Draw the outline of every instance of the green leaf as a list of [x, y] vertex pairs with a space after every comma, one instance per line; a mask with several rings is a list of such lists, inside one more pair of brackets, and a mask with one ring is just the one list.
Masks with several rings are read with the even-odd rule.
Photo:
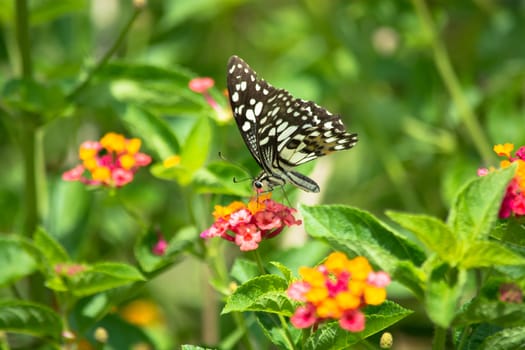
[[525, 304], [521, 303], [511, 303], [488, 299], [484, 297], [477, 297], [468, 303], [455, 318], [454, 323], [455, 326], [464, 326], [479, 323], [491, 323], [499, 326], [506, 327], [517, 326], [523, 324], [525, 317]]
[[130, 265], [121, 263], [106, 262], [104, 263], [97, 263], [90, 268], [71, 277], [72, 283], [72, 287], [71, 288], [74, 295], [79, 296], [85, 296], [97, 293], [122, 286], [135, 282], [146, 280], [139, 271], [134, 267]]
[[415, 266], [409, 261], [402, 261], [397, 264], [395, 270], [391, 274], [392, 280], [400, 283], [412, 291], [415, 295], [423, 300], [425, 287], [427, 277], [423, 271], [419, 268]]
[[6, 286], [20, 279], [33, 273], [38, 267], [37, 262], [32, 254], [28, 253], [26, 248], [27, 242], [23, 242], [16, 236], [7, 236], [5, 237], [0, 237], [0, 267], [0, 286]]
[[493, 241], [474, 241], [476, 242], [471, 242], [463, 258], [460, 262], [460, 267], [467, 269], [481, 267], [488, 267], [498, 265], [525, 265], [525, 258], [497, 242]]
[[193, 345], [184, 344], [182, 345], [181, 346], [181, 350], [215, 350], [212, 348], [210, 348]]
[[341, 328], [337, 322], [330, 323], [322, 327], [306, 340], [304, 350], [325, 349], [335, 350], [340, 349], [347, 349], [351, 346], [356, 344], [362, 340], [385, 329], [414, 312], [406, 309], [391, 301], [386, 301], [382, 304], [374, 307], [370, 306], [365, 309], [366, 323], [365, 331], [355, 333], [349, 332]]
[[180, 148], [176, 137], [167, 123], [162, 119], [138, 107], [133, 106], [129, 106], [124, 114], [123, 119], [129, 129], [137, 136], [142, 139], [148, 150], [150, 150], [154, 152], [158, 158], [163, 160], [180, 152]]
[[480, 350], [501, 350], [516, 349], [516, 350], [525, 348], [525, 326], [520, 326], [522, 327], [517, 327], [504, 329], [488, 337], [481, 345]]
[[433, 322], [442, 327], [446, 328], [450, 325], [456, 314], [459, 299], [462, 295], [463, 290], [466, 280], [466, 270], [458, 270], [455, 268], [450, 268], [448, 265], [444, 264], [433, 269], [426, 287], [425, 306], [427, 314]]
[[279, 262], [274, 261], [270, 262], [270, 264], [276, 267], [283, 275], [283, 276], [289, 284], [292, 280], [293, 276], [292, 272], [288, 267], [281, 263]]
[[195, 174], [194, 179], [194, 187], [197, 192], [202, 193], [224, 194], [231, 195], [248, 197], [252, 195], [251, 181], [239, 182], [234, 182], [234, 179], [244, 179], [248, 176], [244, 170], [233, 164], [225, 162], [214, 162], [209, 164], [204, 168], [199, 169]]
[[163, 268], [176, 262], [185, 251], [192, 245], [192, 241], [197, 235], [194, 227], [186, 227], [176, 233], [169, 242], [164, 255], [160, 256], [153, 254], [152, 249], [159, 240], [158, 233], [154, 230], [149, 230], [139, 238], [136, 242], [134, 249], [135, 256], [142, 270], [149, 273]]
[[233, 294], [229, 296], [223, 309], [221, 314], [226, 314], [231, 312], [258, 311], [268, 312], [280, 314], [286, 316], [291, 316], [295, 309], [292, 303], [288, 298], [285, 291], [288, 287], [287, 281], [282, 278], [275, 275], [263, 275], [248, 281], [237, 288]]
[[498, 214], [505, 191], [509, 183], [516, 171], [516, 166], [514, 165], [504, 169], [492, 172], [485, 176], [479, 177], [469, 182], [458, 194], [449, 213], [447, 223], [452, 227], [452, 231], [462, 240], [466, 242], [470, 242], [487, 237], [493, 225], [497, 221]]
[[203, 167], [208, 156], [211, 142], [211, 129], [209, 119], [203, 117], [198, 119], [185, 141], [181, 154], [181, 166], [189, 170], [193, 179], [193, 174], [199, 169]]
[[423, 215], [409, 214], [390, 211], [387, 211], [387, 216], [400, 225], [414, 234], [429, 250], [436, 253], [441, 259], [454, 265], [461, 259], [460, 250], [455, 236], [448, 226], [442, 221], [434, 217]]
[[47, 261], [50, 266], [54, 265], [58, 263], [62, 263], [70, 261], [70, 258], [64, 248], [52, 237], [42, 228], [37, 228], [33, 238], [35, 246], [39, 249]]
[[304, 218], [306, 230], [312, 236], [316, 238], [324, 238], [337, 249], [343, 249], [369, 258], [373, 264], [388, 272], [393, 272], [400, 261], [407, 260], [418, 266], [425, 260], [425, 255], [415, 244], [409, 241], [404, 237], [391, 231], [371, 214], [354, 208], [340, 205], [327, 205], [323, 206], [300, 206], [301, 212]]
[[246, 259], [236, 258], [231, 269], [230, 275], [240, 283], [244, 283], [253, 278], [259, 275], [259, 271], [258, 267], [256, 263]]
[[28, 334], [36, 336], [49, 337], [56, 339], [60, 339], [62, 324], [59, 315], [50, 308], [46, 306], [31, 302], [14, 300], [5, 300], [0, 302], [0, 330], [10, 332]]
[[87, 0], [63, 0], [59, 1], [49, 0], [43, 0], [31, 3], [30, 20], [32, 26], [39, 25], [50, 22], [63, 16], [71, 16], [75, 13], [85, 12], [89, 9], [89, 4]]

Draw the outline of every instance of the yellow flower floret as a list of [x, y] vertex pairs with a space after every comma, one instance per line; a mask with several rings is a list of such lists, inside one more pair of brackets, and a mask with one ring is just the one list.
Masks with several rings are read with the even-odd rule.
[[299, 273], [305, 282], [307, 282], [310, 286], [315, 287], [324, 286], [325, 284], [325, 275], [317, 269], [316, 268], [302, 267], [299, 269]]
[[361, 299], [357, 296], [354, 294], [350, 292], [341, 292], [336, 295], [336, 300], [338, 304], [341, 309], [346, 310], [355, 309], [359, 307], [361, 303]]
[[96, 167], [92, 172], [92, 176], [93, 180], [100, 181], [108, 181], [111, 177], [111, 171], [106, 167]]
[[321, 286], [317, 287], [313, 287], [305, 293], [305, 298], [310, 302], [316, 305], [324, 301], [328, 296], [328, 291], [325, 286]]
[[116, 133], [111, 132], [106, 134], [101, 138], [100, 143], [100, 144], [110, 152], [113, 151], [117, 153], [119, 153], [125, 150], [126, 144], [126, 140], [124, 136]]
[[139, 150], [141, 146], [141, 140], [137, 138], [133, 138], [128, 140], [127, 139], [126, 147], [125, 147], [127, 152], [132, 155], [136, 154]]
[[135, 158], [133, 155], [127, 154], [125, 154], [119, 157], [120, 164], [122, 167], [123, 168], [127, 170], [131, 169], [135, 164]]
[[345, 254], [341, 252], [334, 252], [329, 255], [324, 264], [327, 269], [330, 273], [339, 274], [343, 271], [348, 270], [349, 265], [349, 261]]
[[364, 290], [364, 299], [367, 304], [372, 305], [378, 305], [384, 302], [386, 298], [386, 292], [385, 288], [383, 288], [372, 286], [367, 286]]
[[324, 318], [329, 318], [327, 317], [336, 318], [340, 318], [342, 315], [342, 311], [339, 306], [337, 302], [332, 298], [325, 298], [316, 308], [316, 310], [319, 317]]
[[510, 157], [510, 154], [513, 149], [514, 149], [514, 145], [511, 143], [507, 143], [503, 144], [498, 144], [493, 147], [494, 152], [500, 156], [503, 156]]
[[246, 208], [245, 204], [239, 201], [234, 201], [227, 206], [223, 206], [217, 205], [214, 208], [214, 212], [211, 214], [213, 215], [215, 219], [223, 218], [224, 219], [228, 219], [231, 214], [239, 210]]
[[373, 271], [371, 265], [365, 257], [359, 256], [350, 260], [348, 265], [348, 269], [351, 275], [352, 280], [364, 280], [368, 277], [369, 273]]

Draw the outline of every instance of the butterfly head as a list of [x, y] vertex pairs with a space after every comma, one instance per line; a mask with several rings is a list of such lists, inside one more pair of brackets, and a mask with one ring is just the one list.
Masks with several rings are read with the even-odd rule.
[[263, 171], [253, 180], [252, 185], [256, 192], [261, 193], [271, 192], [275, 187], [283, 186], [287, 182], [281, 178], [276, 176], [270, 175]]

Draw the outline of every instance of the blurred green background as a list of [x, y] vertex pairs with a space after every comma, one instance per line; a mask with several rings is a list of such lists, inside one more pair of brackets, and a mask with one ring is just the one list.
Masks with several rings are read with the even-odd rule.
[[[43, 152], [48, 180], [43, 198], [43, 224], [80, 262], [100, 259], [132, 261], [133, 240], [140, 228], [116, 201], [78, 185], [61, 182], [61, 173], [75, 165], [79, 143], [87, 139], [97, 139], [109, 130], [143, 138], [143, 149], [160, 162], [163, 158], [152, 140], [146, 139], [139, 125], [123, 118], [125, 106], [138, 104], [168, 124], [182, 147], [198, 116], [210, 116], [211, 140], [207, 161], [219, 161], [218, 151], [231, 161], [245, 165], [254, 176], [258, 170], [245, 147], [234, 122], [217, 122], [203, 98], [185, 88], [190, 77], [209, 76], [216, 80], [215, 96], [226, 107], [222, 92], [226, 87], [226, 63], [231, 54], [239, 55], [272, 85], [289, 90], [294, 96], [312, 100], [341, 116], [348, 130], [359, 134], [359, 142], [353, 150], [335, 154], [318, 161], [313, 173], [321, 183], [321, 194], [299, 200], [353, 205], [381, 216], [387, 208], [444, 216], [454, 192], [482, 166], [496, 165], [496, 157], [490, 158], [492, 144], [508, 142], [524, 145], [525, 71], [525, 0], [426, 1], [438, 35], [435, 39], [425, 28], [428, 22], [418, 5], [421, 1], [337, 0], [324, 1], [150, 0], [131, 27], [130, 32], [111, 60], [113, 65], [96, 73], [92, 82], [76, 97], [74, 107], [56, 112], [53, 104], [79, 81], [109, 47], [134, 11], [132, 1], [117, 0], [30, 0], [31, 48], [34, 76], [46, 92], [32, 100], [36, 107], [49, 105], [49, 117], [41, 132], [44, 142]], [[20, 116], [8, 112], [16, 109], [16, 99], [11, 95], [13, 80], [20, 76], [20, 59], [15, 41], [14, 1], [0, 0], [0, 85], [2, 89], [0, 135], [0, 231], [8, 233], [22, 230], [24, 202], [23, 164], [12, 121]], [[200, 294], [206, 278], [193, 271], [203, 269], [190, 255], [182, 263], [149, 284], [145, 294], [161, 304], [170, 329], [171, 343], [198, 342], [202, 324], [199, 312], [206, 297]], [[172, 181], [161, 180], [142, 170], [136, 182], [121, 191], [124, 198], [169, 237], [189, 225], [188, 188]], [[451, 96], [451, 86], [446, 84], [436, 58], [436, 44], [445, 50], [461, 91], [456, 91], [473, 113], [475, 129], [465, 121], [465, 111]], [[405, 334], [422, 333], [421, 321], [412, 316], [404, 327]], [[210, 210], [202, 213], [198, 231], [210, 225], [211, 204], [226, 200], [214, 198], [208, 200]], [[315, 257], [296, 258], [298, 265], [315, 261]], [[476, 126], [480, 131], [477, 145], [473, 137]], [[158, 75], [144, 67], [159, 67]], [[174, 71], [173, 79], [162, 73]]]

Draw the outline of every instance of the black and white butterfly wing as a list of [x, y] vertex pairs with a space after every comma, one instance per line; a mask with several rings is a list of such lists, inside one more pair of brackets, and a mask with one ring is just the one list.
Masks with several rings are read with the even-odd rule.
[[294, 98], [287, 90], [275, 88], [262, 79], [258, 78], [256, 74], [243, 60], [236, 56], [232, 56], [228, 63], [228, 71], [227, 82], [230, 100], [234, 116], [242, 136], [251, 153], [263, 170], [262, 174], [255, 180], [263, 183], [271, 190], [274, 186], [290, 182], [306, 191], [313, 192], [319, 192], [319, 187], [312, 179], [290, 169], [296, 166], [307, 162], [335, 151], [347, 149], [353, 147], [357, 141], [357, 135], [347, 133], [339, 116], [332, 114], [325, 109], [312, 102]]

